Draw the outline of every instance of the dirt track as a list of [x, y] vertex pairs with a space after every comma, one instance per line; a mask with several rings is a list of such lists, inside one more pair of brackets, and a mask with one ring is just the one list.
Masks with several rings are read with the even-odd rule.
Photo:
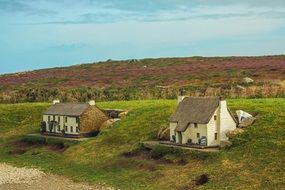
[[0, 164], [0, 190], [20, 190], [24, 189], [27, 190], [79, 190], [77, 189], [84, 190], [113, 190], [113, 188], [98, 186], [92, 186], [82, 183], [76, 183], [64, 177], [55, 175], [46, 174], [38, 169], [18, 168], [5, 164]]

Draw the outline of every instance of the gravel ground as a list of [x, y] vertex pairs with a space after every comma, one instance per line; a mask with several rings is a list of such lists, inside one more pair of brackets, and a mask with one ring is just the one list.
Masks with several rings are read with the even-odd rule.
[[24, 189], [27, 190], [79, 190], [77, 189], [84, 190], [114, 190], [113, 188], [98, 186], [92, 186], [82, 183], [76, 183], [64, 177], [55, 175], [46, 174], [38, 169], [18, 168], [5, 164], [0, 164], [0, 190], [20, 190]]

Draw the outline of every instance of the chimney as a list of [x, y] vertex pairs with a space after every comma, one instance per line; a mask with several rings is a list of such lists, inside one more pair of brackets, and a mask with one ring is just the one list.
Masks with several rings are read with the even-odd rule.
[[61, 103], [60, 102], [60, 100], [56, 99], [58, 100], [53, 100], [53, 104]]
[[183, 101], [183, 99], [187, 96], [180, 96], [180, 94], [177, 98], [177, 100], [178, 104]]
[[89, 103], [90, 106], [95, 106], [95, 100], [90, 100]]
[[177, 98], [178, 102], [178, 104], [186, 97], [185, 94], [186, 91], [182, 89], [179, 89], [179, 93]]

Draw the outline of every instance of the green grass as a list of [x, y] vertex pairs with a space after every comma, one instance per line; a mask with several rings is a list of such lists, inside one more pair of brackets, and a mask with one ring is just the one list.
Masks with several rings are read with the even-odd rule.
[[38, 130], [42, 112], [50, 105], [43, 103], [4, 105], [0, 105], [0, 162], [5, 162], [19, 166], [29, 166], [38, 167], [46, 171], [67, 176], [76, 181], [85, 181], [91, 183], [103, 183], [122, 189], [185, 189], [199, 175], [206, 173], [210, 176], [210, 181], [204, 185], [196, 188], [203, 189], [285, 189], [285, 164], [284, 160], [285, 154], [285, 99], [237, 99], [228, 101], [231, 110], [242, 109], [246, 111], [258, 112], [257, 120], [254, 125], [233, 140], [233, 146], [216, 153], [208, 153], [173, 151], [158, 147], [150, 153], [154, 157], [162, 157], [167, 160], [174, 160], [182, 157], [189, 163], [184, 165], [162, 162], [146, 157], [126, 157], [121, 155], [125, 152], [134, 151], [139, 151], [140, 142], [154, 139], [159, 128], [168, 124], [168, 120], [176, 105], [176, 100], [159, 100], [116, 102], [107, 102], [97, 103], [100, 108], [119, 108], [129, 110], [129, 115], [110, 129], [103, 130], [100, 135], [89, 140], [72, 145], [64, 152], [55, 152], [43, 146], [30, 147], [24, 154], [18, 155], [8, 154], [13, 148], [10, 142], [21, 139], [24, 135]]

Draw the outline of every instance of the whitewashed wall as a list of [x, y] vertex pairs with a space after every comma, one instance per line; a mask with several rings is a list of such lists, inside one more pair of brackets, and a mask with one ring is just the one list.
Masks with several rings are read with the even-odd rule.
[[[57, 133], [61, 133], [61, 130], [64, 129], [64, 125], [65, 127], [66, 125], [68, 130], [64, 133], [69, 134], [73, 134], [75, 135], [80, 133], [76, 132], [76, 127], [78, 127], [78, 124], [76, 122], [76, 118], [74, 117], [67, 117], [67, 122], [65, 122], [66, 120], [65, 121], [66, 116], [55, 116], [55, 121], [59, 122], [59, 124], [60, 128], [56, 127], [53, 131]], [[44, 120], [47, 124], [47, 131], [49, 131], [48, 120], [48, 115], [43, 115], [43, 122]], [[50, 115], [50, 121], [54, 120], [53, 119], [53, 115]], [[71, 132], [71, 127], [73, 127], [73, 132]]]
[[227, 107], [227, 102], [225, 101], [220, 101], [220, 140], [228, 140], [228, 137], [226, 135], [227, 132], [232, 130], [236, 129], [236, 124], [234, 120], [230, 114]]
[[[219, 129], [220, 119], [219, 110], [218, 108], [215, 112], [207, 125], [207, 145], [210, 146], [215, 146], [220, 144], [220, 138]], [[215, 133], [217, 133], [217, 137], [218, 137], [216, 141], [215, 138]], [[215, 116], [217, 117], [215, 121]]]
[[[175, 122], [170, 122], [170, 126], [169, 124], [170, 130], [170, 140], [172, 140], [172, 136], [177, 134], [175, 134], [175, 129], [177, 125], [177, 123]], [[177, 141], [177, 136], [176, 138], [176, 143]]]

